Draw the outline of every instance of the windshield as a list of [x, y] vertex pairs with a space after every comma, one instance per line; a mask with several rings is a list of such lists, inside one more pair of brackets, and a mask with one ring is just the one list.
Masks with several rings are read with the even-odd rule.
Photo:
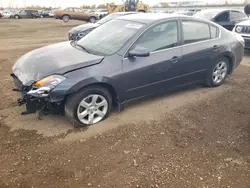
[[116, 14], [112, 14], [108, 15], [103, 18], [96, 23], [98, 24], [103, 24], [111, 20], [121, 16], [122, 15]]
[[93, 54], [98, 55], [106, 56], [111, 55], [118, 51], [128, 40], [144, 26], [144, 24], [125, 20], [113, 20], [103, 25], [102, 25], [96, 29], [91, 32], [79, 41], [78, 40], [77, 45], [81, 46], [87, 50], [88, 52]]
[[220, 10], [204, 10], [206, 11], [201, 11], [196, 13], [194, 16], [197, 17], [205, 19], [211, 20], [220, 12], [222, 11]]

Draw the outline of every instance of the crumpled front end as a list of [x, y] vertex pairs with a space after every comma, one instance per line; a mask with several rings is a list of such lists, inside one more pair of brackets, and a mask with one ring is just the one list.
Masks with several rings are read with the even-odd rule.
[[23, 115], [36, 113], [38, 110], [40, 115], [40, 113], [44, 113], [42, 114], [50, 113], [55, 113], [59, 111], [64, 98], [56, 99], [58, 100], [52, 99], [50, 98], [49, 93], [51, 90], [51, 88], [46, 86], [38, 88], [34, 84], [28, 85], [30, 86], [23, 85], [23, 84], [20, 80], [15, 74], [11, 74], [14, 83], [14, 87], [13, 91], [16, 91], [20, 93], [20, 97], [17, 101], [19, 106], [24, 105], [26, 105], [26, 111], [21, 113]]

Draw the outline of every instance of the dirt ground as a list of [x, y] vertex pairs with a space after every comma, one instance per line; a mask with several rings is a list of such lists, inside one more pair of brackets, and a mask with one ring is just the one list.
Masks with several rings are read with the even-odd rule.
[[46, 116], [42, 120], [38, 120], [36, 115], [21, 116], [20, 113], [25, 109], [16, 105], [17, 94], [12, 91], [11, 69], [16, 60], [22, 55], [35, 48], [62, 41], [67, 40], [67, 32], [73, 27], [83, 22], [71, 21], [66, 24], [59, 20], [49, 19], [39, 19], [35, 20], [0, 20], [0, 90], [1, 94], [0, 103], [0, 188], [10, 187], [12, 188], [51, 187], [55, 188], [72, 187], [76, 188], [99, 187], [175, 188], [193, 187], [202, 188], [215, 188], [219, 187], [238, 188], [250, 188], [250, 53], [246, 52], [243, 62], [223, 86], [216, 88], [206, 88], [202, 86], [191, 87], [148, 100], [137, 102], [120, 113], [115, 112], [105, 121], [96, 125], [83, 129], [74, 129], [63, 116]]

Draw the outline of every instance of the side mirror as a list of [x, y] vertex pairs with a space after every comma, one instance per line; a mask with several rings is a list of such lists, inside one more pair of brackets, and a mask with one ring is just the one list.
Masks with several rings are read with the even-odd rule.
[[128, 56], [131, 57], [147, 57], [151, 54], [150, 53], [146, 48], [136, 48], [134, 49], [133, 49], [128, 52]]

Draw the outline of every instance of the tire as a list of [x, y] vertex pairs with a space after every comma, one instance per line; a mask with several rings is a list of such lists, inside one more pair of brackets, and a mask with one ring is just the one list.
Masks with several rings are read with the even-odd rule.
[[17, 15], [14, 16], [15, 19], [19, 19], [20, 17]]
[[94, 17], [90, 17], [89, 20], [90, 23], [95, 23], [96, 22], [96, 18]]
[[[102, 87], [98, 86], [92, 86], [83, 89], [74, 94], [71, 95], [67, 97], [64, 108], [66, 117], [67, 117], [72, 124], [76, 127], [80, 127], [87, 126], [98, 123], [103, 120], [107, 118], [112, 108], [112, 97], [108, 90]], [[98, 99], [94, 100], [92, 96], [100, 96]], [[102, 116], [99, 117], [99, 112], [102, 112]], [[93, 121], [88, 121], [92, 118], [90, 117], [93, 117]], [[98, 104], [104, 104], [103, 106], [99, 106]], [[80, 119], [79, 115], [83, 117]], [[85, 105], [81, 106], [80, 103]], [[88, 104], [86, 108], [85, 108], [86, 104]], [[96, 101], [96, 102], [93, 103], [93, 101]]]
[[[210, 87], [217, 87], [223, 84], [227, 77], [230, 69], [230, 65], [228, 59], [223, 57], [224, 58], [221, 58], [217, 59], [215, 64], [213, 64], [213, 65], [209, 71], [206, 85]], [[215, 78], [217, 77], [218, 79]]]
[[44, 18], [44, 16], [42, 15], [39, 16], [42, 18]]
[[65, 22], [69, 22], [70, 18], [70, 16], [68, 15], [64, 15], [62, 18], [63, 21]]

